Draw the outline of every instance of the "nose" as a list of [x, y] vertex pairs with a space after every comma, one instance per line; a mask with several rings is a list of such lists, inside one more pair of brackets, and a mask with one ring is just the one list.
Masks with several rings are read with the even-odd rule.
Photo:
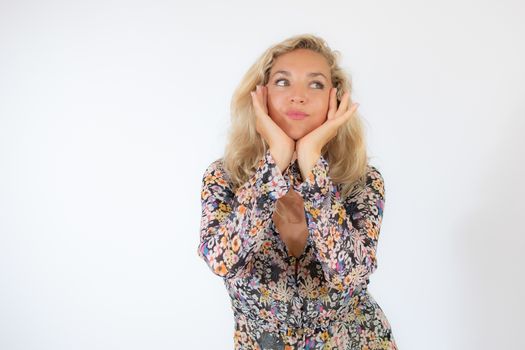
[[300, 88], [296, 88], [291, 91], [290, 100], [290, 102], [294, 103], [298, 103], [302, 104], [306, 103], [307, 99], [306, 93], [305, 93], [304, 89]]

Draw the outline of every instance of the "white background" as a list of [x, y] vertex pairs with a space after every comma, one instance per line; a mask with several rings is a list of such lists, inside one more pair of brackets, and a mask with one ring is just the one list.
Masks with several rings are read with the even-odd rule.
[[324, 37], [332, 48], [342, 51], [342, 64], [352, 76], [357, 101], [366, 124], [370, 156], [385, 178], [386, 204], [378, 249], [378, 269], [371, 278], [369, 289], [390, 320], [399, 349], [525, 349], [523, 333], [525, 307], [523, 282], [525, 145], [525, 4], [521, 1], [258, 1], [203, 2], [145, 1], [4, 1], [0, 1], [0, 349], [231, 349], [233, 345], [233, 317], [225, 287], [197, 255], [200, 215], [200, 189], [203, 172], [224, 150], [231, 94], [246, 70], [267, 47], [294, 34], [311, 33]]

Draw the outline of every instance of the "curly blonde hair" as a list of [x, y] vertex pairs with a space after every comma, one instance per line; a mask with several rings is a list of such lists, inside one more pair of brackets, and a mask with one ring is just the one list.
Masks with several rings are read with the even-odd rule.
[[[266, 85], [269, 79], [269, 73], [277, 57], [296, 49], [309, 49], [321, 54], [325, 57], [330, 68], [332, 84], [337, 88], [337, 97], [338, 103], [346, 89], [352, 96], [352, 85], [350, 75], [343, 70], [338, 63], [340, 52], [336, 50], [331, 50], [325, 41], [321, 38], [312, 34], [303, 34], [290, 37], [272, 46], [265, 51], [248, 70], [235, 90], [231, 102], [231, 124], [227, 137], [227, 142], [222, 162], [235, 190], [249, 179], [254, 173], [258, 162], [264, 155], [269, 146], [256, 130], [256, 119], [250, 92], [254, 90], [257, 85]], [[365, 139], [360, 115], [357, 110], [351, 119], [339, 128], [336, 136], [325, 145], [321, 152], [329, 164], [329, 176], [334, 183], [341, 184], [341, 194], [343, 198], [357, 194], [365, 185], [368, 161]], [[350, 96], [350, 105], [352, 101]]]

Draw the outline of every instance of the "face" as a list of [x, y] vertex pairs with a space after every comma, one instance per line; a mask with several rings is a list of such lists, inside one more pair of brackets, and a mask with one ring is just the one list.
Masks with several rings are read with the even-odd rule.
[[286, 134], [296, 141], [318, 127], [326, 121], [329, 104], [330, 89], [332, 88], [330, 68], [325, 58], [319, 53], [306, 49], [297, 49], [280, 56], [276, 59], [271, 70], [267, 86], [268, 96], [267, 102], [269, 115]]

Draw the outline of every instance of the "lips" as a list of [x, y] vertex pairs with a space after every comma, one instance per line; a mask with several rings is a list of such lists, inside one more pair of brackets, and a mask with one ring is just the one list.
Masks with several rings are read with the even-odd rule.
[[286, 112], [286, 115], [290, 118], [296, 120], [298, 120], [306, 118], [309, 115], [299, 110], [290, 110]]

